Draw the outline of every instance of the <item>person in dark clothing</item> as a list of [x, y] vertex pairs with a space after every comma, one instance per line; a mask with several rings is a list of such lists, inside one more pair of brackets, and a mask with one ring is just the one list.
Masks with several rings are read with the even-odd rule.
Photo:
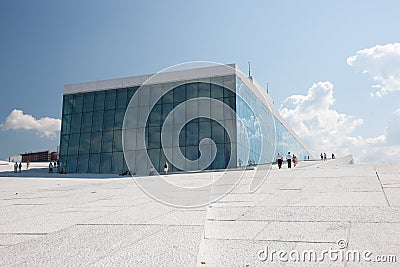
[[283, 160], [282, 156], [281, 156], [279, 152], [277, 155], [277, 160], [278, 168], [281, 169]]
[[167, 162], [165, 162], [164, 167], [164, 173], [167, 174], [168, 174], [168, 171], [169, 167]]
[[292, 168], [291, 167], [292, 156], [289, 151], [286, 157], [287, 162], [288, 166], [288, 168]]

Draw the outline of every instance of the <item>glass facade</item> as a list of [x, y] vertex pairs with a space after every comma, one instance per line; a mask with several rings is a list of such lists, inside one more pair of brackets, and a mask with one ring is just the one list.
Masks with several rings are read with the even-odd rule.
[[237, 166], [252, 165], [274, 162], [276, 158], [276, 154], [279, 153], [284, 156], [289, 152], [297, 156], [299, 161], [311, 155], [306, 150], [280, 121], [271, 112], [252, 92], [238, 76], [236, 79], [236, 92], [237, 114], [242, 123], [237, 123], [237, 156], [238, 162]]
[[[151, 167], [161, 173], [165, 162], [169, 162], [169, 170], [174, 172], [203, 169], [222, 169], [270, 162], [274, 160], [275, 152], [286, 154], [289, 150], [301, 159], [308, 154], [303, 147], [239, 78], [235, 74], [198, 80], [192, 80], [143, 86], [134, 113], [127, 113], [128, 106], [139, 87], [129, 87], [90, 92], [67, 94], [63, 96], [62, 125], [60, 143], [60, 164], [70, 173], [121, 173], [128, 170], [127, 161], [130, 169], [138, 174], [147, 175]], [[210, 145], [209, 150], [215, 149], [215, 159], [208, 165], [203, 167], [201, 162], [193, 162], [203, 156], [207, 161], [212, 155], [201, 155], [199, 146], [201, 140], [212, 139], [215, 146]], [[191, 162], [174, 165], [174, 158], [179, 158], [174, 149], [178, 147], [182, 155]], [[179, 110], [173, 118], [173, 123], [163, 128], [163, 124], [171, 112], [179, 106]], [[130, 144], [125, 146], [125, 156], [123, 146], [123, 132]], [[173, 151], [171, 162], [165, 157], [168, 150]], [[202, 98], [198, 104], [188, 101]], [[236, 114], [236, 118], [227, 110], [232, 109]], [[224, 105], [212, 105], [215, 100]], [[230, 128], [235, 134], [227, 134]], [[198, 114], [209, 114], [206, 116], [198, 116]], [[143, 158], [146, 153], [149, 159]], [[162, 135], [168, 137], [162, 140]], [[145, 149], [140, 146], [143, 142]]]
[[119, 173], [127, 169], [123, 155], [122, 142], [122, 125], [127, 105], [138, 87], [124, 88], [101, 91], [63, 95], [63, 107], [62, 124], [60, 146], [60, 163], [68, 172], [89, 173]]

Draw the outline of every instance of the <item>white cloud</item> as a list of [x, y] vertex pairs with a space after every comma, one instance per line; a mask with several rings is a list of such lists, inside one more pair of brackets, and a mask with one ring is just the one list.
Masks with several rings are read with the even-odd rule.
[[39, 119], [35, 119], [32, 115], [24, 114], [22, 110], [14, 109], [7, 117], [4, 123], [0, 125], [1, 130], [33, 130], [37, 131], [40, 135], [45, 137], [54, 138], [56, 134], [61, 128], [61, 120], [53, 118], [45, 117]]
[[394, 91], [400, 91], [400, 43], [389, 43], [385, 45], [377, 45], [373, 47], [364, 49], [356, 52], [356, 55], [347, 58], [347, 64], [350, 66], [362, 69], [363, 73], [369, 75], [377, 83], [373, 87], [378, 91], [370, 94], [380, 97]]
[[294, 95], [287, 98], [281, 105], [280, 110], [281, 115], [312, 151], [315, 156], [318, 156], [321, 152], [334, 153], [338, 156], [343, 156], [348, 154], [352, 154], [357, 162], [363, 162], [389, 160], [394, 160], [398, 161], [400, 158], [400, 145], [398, 138], [400, 131], [400, 109], [396, 110], [393, 114], [391, 121], [385, 130], [380, 136], [369, 138], [354, 135], [353, 133], [356, 128], [363, 124], [363, 120], [355, 118], [346, 114], [340, 113], [333, 108], [335, 101], [333, 88], [333, 84], [328, 81], [313, 84], [308, 90], [306, 95]]
[[386, 142], [391, 145], [400, 145], [400, 107], [393, 112], [389, 122], [385, 130]]

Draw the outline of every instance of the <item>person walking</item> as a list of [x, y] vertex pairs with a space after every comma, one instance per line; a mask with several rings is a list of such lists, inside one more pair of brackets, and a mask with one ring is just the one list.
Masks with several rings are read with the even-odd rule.
[[168, 169], [169, 167], [167, 162], [165, 162], [164, 167], [164, 173], [167, 174], [168, 174]]
[[26, 168], [28, 171], [30, 163], [29, 160], [26, 162]]
[[281, 157], [280, 153], [278, 153], [276, 158], [277, 160], [278, 168], [281, 169], [283, 160], [282, 155]]
[[292, 156], [289, 151], [287, 155], [286, 154], [287, 165], [288, 163], [288, 168], [292, 168], [291, 167]]
[[321, 152], [320, 156], [322, 162], [323, 160], [323, 154]]
[[49, 168], [48, 172], [51, 173], [53, 173], [53, 165], [51, 161], [49, 164]]
[[325, 162], [326, 160], [327, 162], [327, 156], [325, 152], [323, 156]]
[[294, 167], [296, 167], [297, 163], [297, 157], [293, 154], [292, 160], [293, 162]]
[[17, 161], [16, 163], [15, 161], [14, 168], [14, 173], [17, 173], [18, 165]]

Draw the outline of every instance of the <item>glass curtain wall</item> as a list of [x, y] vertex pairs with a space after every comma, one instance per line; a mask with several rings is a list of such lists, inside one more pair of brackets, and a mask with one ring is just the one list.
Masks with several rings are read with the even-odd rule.
[[[237, 112], [238, 116], [242, 121], [245, 127], [242, 127], [238, 121], [237, 125], [238, 143], [237, 148], [238, 166], [260, 164], [274, 162], [276, 159], [276, 153], [280, 153], [284, 157], [289, 151], [297, 156], [299, 161], [311, 156], [280, 121], [271, 113], [241, 80], [238, 76], [236, 80], [237, 86]], [[243, 160], [248, 154], [248, 160], [247, 165]], [[249, 138], [245, 141], [247, 135]]]
[[[64, 95], [60, 149], [60, 164], [70, 173], [120, 173], [128, 169], [124, 159], [122, 144], [122, 126], [127, 106], [138, 87], [132, 87]], [[226, 104], [235, 110], [236, 100], [234, 91], [235, 85], [235, 76], [214, 77], [194, 82], [187, 81], [176, 87], [172, 83], [147, 86], [145, 93], [140, 101], [139, 112], [133, 120], [142, 121], [149, 115], [145, 130], [145, 140], [148, 154], [152, 164], [157, 171], [161, 171], [166, 159], [163, 149], [170, 149], [173, 143], [172, 139], [166, 147], [161, 148], [161, 128], [163, 120], [177, 105], [189, 99], [200, 97], [214, 98]], [[193, 160], [199, 158], [199, 141], [206, 138], [213, 139], [217, 147], [217, 157], [207, 169], [225, 169], [231, 156], [237, 155], [233, 152], [236, 136], [231, 141], [222, 125], [208, 118], [198, 118], [189, 121], [178, 134], [176, 127], [169, 128], [171, 138], [179, 134], [179, 146], [182, 153], [186, 158]], [[208, 109], [211, 116], [221, 117], [226, 124], [234, 128], [236, 122], [235, 118], [224, 117], [224, 110], [214, 110], [211, 105], [204, 105], [177, 115], [176, 119], [176, 126], [181, 125], [187, 117], [198, 113], [198, 109]], [[149, 105], [154, 97], [158, 97], [164, 88], [174, 88], [162, 97], [151, 110]], [[148, 174], [149, 166], [143, 166], [144, 160], [133, 156], [137, 168], [144, 168]], [[134, 135], [134, 131], [130, 131], [132, 142], [144, 142]], [[180, 171], [170, 161], [170, 171]], [[131, 150], [130, 154], [135, 154], [135, 150]], [[226, 89], [230, 87], [233, 91]]]
[[[145, 130], [145, 142], [150, 162], [140, 157], [144, 155], [135, 150], [126, 150], [130, 166], [134, 166], [134, 171], [139, 174], [148, 174], [150, 167], [154, 167], [157, 171], [162, 173], [164, 163], [168, 162], [170, 171], [175, 172], [183, 171], [173, 164], [179, 157], [172, 148], [178, 146], [184, 157], [192, 161], [200, 158], [199, 143], [206, 138], [212, 139], [216, 145], [216, 156], [214, 160], [206, 169], [224, 169], [236, 164], [235, 152], [236, 135], [231, 140], [223, 126], [213, 119], [198, 116], [197, 114], [210, 114], [210, 118], [216, 118], [224, 121], [223, 123], [234, 129], [236, 121], [234, 117], [229, 117], [227, 112], [222, 108], [211, 105], [211, 98], [220, 101], [235, 111], [236, 101], [234, 90], [235, 78], [231, 76], [213, 77], [199, 81], [186, 81], [156, 85], [150, 85], [144, 92], [148, 91], [149, 95], [143, 93], [143, 99], [138, 99], [141, 106], [138, 110], [138, 120], [145, 118], [147, 113], [149, 114]], [[188, 105], [180, 108], [181, 112], [173, 113], [173, 124], [163, 128], [164, 134], [167, 138], [161, 145], [161, 131], [163, 123], [171, 112], [184, 102], [202, 97], [210, 100], [202, 100], [202, 105], [192, 106], [189, 110]], [[130, 141], [143, 142], [142, 140], [137, 140], [140, 136], [134, 136], [135, 132], [144, 131], [139, 128], [128, 129], [124, 129]], [[154, 97], [158, 96], [164, 91], [168, 91], [152, 107], [147, 103], [153, 103]], [[200, 166], [184, 165], [185, 171], [198, 170]], [[172, 162], [169, 162], [165, 155], [169, 149], [172, 155]], [[228, 166], [231, 156], [235, 158], [232, 165]], [[184, 122], [193, 117], [197, 117], [189, 121], [180, 129]], [[128, 123], [129, 127], [134, 127], [135, 123]], [[176, 137], [179, 143], [175, 143]]]

